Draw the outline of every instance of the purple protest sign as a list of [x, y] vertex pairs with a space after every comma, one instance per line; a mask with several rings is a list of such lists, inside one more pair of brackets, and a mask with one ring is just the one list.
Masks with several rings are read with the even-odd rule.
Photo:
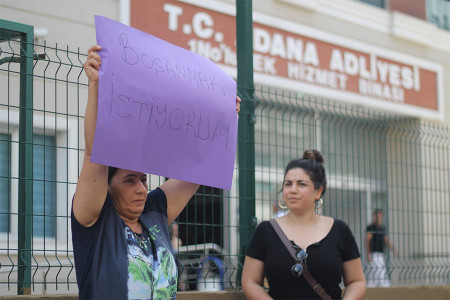
[[99, 74], [99, 98], [97, 124], [91, 162], [152, 174], [225, 189], [231, 189], [237, 138], [236, 89], [234, 80], [208, 59], [176, 46], [141, 31], [103, 17], [95, 16], [97, 43], [103, 48], [99, 52], [102, 62]]

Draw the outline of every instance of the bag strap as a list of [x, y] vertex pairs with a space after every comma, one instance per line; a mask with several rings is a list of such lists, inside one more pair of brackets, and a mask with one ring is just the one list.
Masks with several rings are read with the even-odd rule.
[[287, 237], [282, 230], [277, 221], [276, 222], [273, 218], [270, 223], [281, 240], [289, 252], [296, 263], [300, 263], [303, 267], [303, 275], [306, 280], [316, 293], [324, 300], [330, 300], [332, 299], [325, 290], [312, 276], [309, 272], [306, 265], [301, 261], [299, 262], [295, 255], [295, 251]]

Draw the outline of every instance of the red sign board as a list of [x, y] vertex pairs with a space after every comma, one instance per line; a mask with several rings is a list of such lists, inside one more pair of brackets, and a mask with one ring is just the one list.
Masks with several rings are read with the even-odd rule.
[[[336, 36], [332, 38], [338, 42], [333, 43], [319, 35], [309, 34], [299, 34], [297, 30], [288, 30], [276, 24], [269, 26], [269, 22], [259, 22], [254, 17], [253, 36], [254, 58], [254, 73], [285, 80], [292, 86], [307, 87], [309, 95], [322, 90], [328, 95], [339, 94], [344, 100], [351, 98], [358, 102], [373, 102], [393, 105], [398, 111], [400, 107], [411, 107], [414, 115], [424, 109], [434, 116], [439, 112], [438, 89], [438, 71], [435, 63], [430, 63], [431, 67], [422, 60], [397, 53], [390, 55], [392, 51], [365, 44], [364, 47], [351, 47], [362, 43], [356, 42], [348, 46]], [[192, 1], [171, 1], [155, 0], [149, 1], [131, 0], [131, 26], [156, 36], [169, 42], [209, 58], [215, 63], [236, 68], [236, 32], [234, 12], [227, 11], [226, 13], [187, 3]]]

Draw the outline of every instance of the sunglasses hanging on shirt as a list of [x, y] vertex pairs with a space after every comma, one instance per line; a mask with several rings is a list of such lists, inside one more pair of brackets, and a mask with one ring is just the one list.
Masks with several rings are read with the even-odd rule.
[[299, 262], [292, 266], [291, 270], [291, 274], [296, 277], [300, 277], [302, 275], [303, 271], [303, 265], [307, 264], [306, 263], [306, 259], [308, 255], [306, 251], [307, 250], [301, 249], [296, 245], [293, 245], [291, 246], [297, 250], [295, 255], [295, 259]]

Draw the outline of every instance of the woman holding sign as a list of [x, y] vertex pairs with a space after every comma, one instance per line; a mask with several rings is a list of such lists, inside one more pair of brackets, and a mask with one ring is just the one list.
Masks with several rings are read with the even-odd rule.
[[[89, 80], [89, 91], [85, 119], [85, 157], [73, 200], [72, 213], [72, 235], [78, 285], [80, 298], [137, 299], [172, 299], [176, 297], [177, 283], [177, 271], [167, 225], [174, 221], [197, 190], [200, 185], [173, 179], [169, 179], [155, 190], [148, 192], [147, 175], [136, 171], [114, 168], [90, 162], [95, 133], [98, 107], [98, 72], [102, 63], [97, 51], [101, 51], [101, 46], [94, 46], [89, 49], [84, 68]], [[237, 97], [236, 106], [237, 113], [240, 109], [240, 99]]]

